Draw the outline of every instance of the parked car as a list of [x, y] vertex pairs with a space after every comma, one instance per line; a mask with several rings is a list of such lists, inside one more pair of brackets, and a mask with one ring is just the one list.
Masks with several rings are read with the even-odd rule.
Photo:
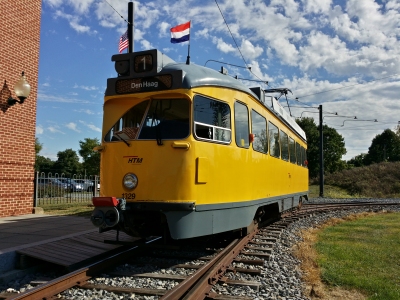
[[93, 187], [94, 185], [93, 181], [85, 179], [74, 179], [75, 182], [82, 185], [82, 186], [84, 190], [85, 191], [89, 192], [93, 191]]
[[62, 197], [65, 193], [67, 190], [67, 184], [64, 183], [54, 178], [38, 178], [37, 185], [37, 194], [39, 198], [48, 197]]
[[67, 189], [67, 184], [55, 178], [38, 178], [38, 186], [50, 186], [62, 189]]
[[84, 191], [83, 185], [79, 183], [75, 182], [75, 180], [68, 178], [60, 178], [59, 180], [67, 185], [67, 190], [71, 192], [80, 192]]

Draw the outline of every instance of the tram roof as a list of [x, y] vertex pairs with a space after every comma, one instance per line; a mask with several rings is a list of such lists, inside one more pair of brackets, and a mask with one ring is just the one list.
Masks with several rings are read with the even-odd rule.
[[257, 95], [252, 92], [249, 87], [246, 86], [238, 80], [228, 75], [223, 74], [215, 70], [209, 68], [194, 64], [176, 63], [170, 63], [163, 67], [163, 73], [166, 72], [178, 70], [184, 70], [184, 75], [182, 81], [182, 88], [186, 88], [188, 89], [196, 87], [205, 86], [212, 86], [225, 87], [238, 90], [252, 95], [253, 97], [258, 98]]

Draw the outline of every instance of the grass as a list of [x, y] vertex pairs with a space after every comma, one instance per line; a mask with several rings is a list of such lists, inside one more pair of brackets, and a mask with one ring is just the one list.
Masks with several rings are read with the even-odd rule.
[[82, 202], [84, 203], [78, 202], [80, 203], [74, 203], [52, 204], [43, 204], [39, 207], [43, 208], [45, 214], [54, 215], [70, 215], [75, 216], [90, 217], [91, 213], [93, 210], [93, 205], [89, 202]]
[[[372, 300], [383, 299], [388, 300], [400, 298], [400, 213], [364, 213], [359, 215], [347, 217], [343, 220], [334, 219], [327, 223], [320, 229], [315, 228], [302, 233], [304, 242], [295, 247], [295, 254], [302, 262], [302, 268], [308, 288], [306, 292], [310, 295], [322, 299], [368, 299]], [[341, 295], [334, 298], [333, 293]]]
[[[360, 196], [358, 195], [352, 195], [343, 188], [341, 188], [336, 186], [328, 185], [324, 185], [324, 197], [331, 198], [339, 198], [343, 199], [352, 198], [356, 198]], [[309, 197], [311, 198], [315, 198], [319, 197], [319, 185], [310, 185], [309, 188]]]

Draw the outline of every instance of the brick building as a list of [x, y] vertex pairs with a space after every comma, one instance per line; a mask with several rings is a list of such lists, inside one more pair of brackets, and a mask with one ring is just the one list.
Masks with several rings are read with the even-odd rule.
[[[36, 107], [37, 99], [38, 75], [39, 45], [40, 40], [41, 0], [2, 0], [0, 7], [1, 23], [0, 30], [0, 164], [0, 217], [33, 213], [33, 207], [35, 148]], [[13, 87], [20, 77], [23, 70], [31, 87], [30, 94], [23, 104], [16, 103], [13, 107], [6, 104], [9, 96], [17, 99]]]

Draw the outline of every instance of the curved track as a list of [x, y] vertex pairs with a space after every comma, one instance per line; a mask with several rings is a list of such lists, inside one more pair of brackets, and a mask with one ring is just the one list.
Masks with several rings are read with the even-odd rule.
[[[113, 256], [55, 279], [16, 296], [11, 296], [6, 299], [48, 299], [55, 296], [64, 291], [73, 287], [85, 289], [99, 289], [116, 293], [133, 293], [141, 295], [155, 295], [164, 299], [203, 299], [207, 298], [220, 299], [250, 299], [246, 297], [233, 297], [219, 295], [211, 291], [216, 283], [243, 285], [256, 289], [258, 283], [254, 281], [242, 281], [234, 282], [225, 276], [226, 272], [242, 272], [250, 274], [257, 274], [258, 270], [233, 268], [232, 263], [237, 262], [263, 265], [268, 258], [274, 242], [279, 236], [281, 231], [287, 227], [290, 223], [314, 214], [328, 210], [347, 209], [358, 207], [367, 207], [371, 209], [380, 209], [390, 205], [400, 205], [400, 201], [387, 203], [369, 201], [367, 202], [336, 202], [316, 204], [312, 203], [304, 204], [300, 210], [283, 214], [280, 219], [252, 232], [244, 237], [231, 239], [229, 244], [222, 249], [211, 249], [211, 255], [202, 257], [198, 255], [195, 259], [203, 262], [197, 265], [190, 263], [175, 265], [174, 267], [193, 270], [186, 275], [159, 275], [152, 273], [131, 274], [117, 271], [111, 272], [117, 276], [130, 276], [144, 278], [157, 278], [161, 280], [174, 280], [173, 289], [160, 289], [115, 287], [97, 283], [92, 279], [97, 275], [119, 264], [132, 260], [132, 256], [144, 255], [151, 245], [158, 242], [154, 240], [146, 244], [142, 243]], [[175, 258], [184, 256], [177, 248], [174, 253]], [[164, 249], [169, 247], [158, 243], [154, 247]]]

